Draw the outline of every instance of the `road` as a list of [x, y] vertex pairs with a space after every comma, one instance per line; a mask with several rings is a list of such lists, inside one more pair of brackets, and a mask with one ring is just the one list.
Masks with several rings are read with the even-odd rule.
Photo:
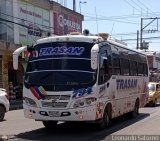
[[[43, 125], [41, 122], [36, 122], [33, 120], [28, 119], [24, 118], [23, 114], [23, 110], [18, 110], [10, 111], [7, 113], [4, 121], [0, 122], [0, 135], [6, 135], [10, 139], [8, 140], [25, 141], [37, 140], [44, 141], [104, 141], [108, 139], [110, 139], [115, 140], [114, 135], [160, 135], [160, 106], [156, 106], [158, 107], [147, 107], [140, 109], [140, 115], [137, 117], [133, 119], [129, 119], [128, 116], [123, 116], [119, 118], [113, 120], [112, 126], [102, 131], [97, 131], [95, 127], [95, 126], [89, 124], [67, 123], [69, 124], [63, 123], [59, 124], [56, 128], [51, 131], [46, 130]], [[158, 139], [160, 140], [160, 136]], [[112, 135], [114, 136], [109, 136]]]

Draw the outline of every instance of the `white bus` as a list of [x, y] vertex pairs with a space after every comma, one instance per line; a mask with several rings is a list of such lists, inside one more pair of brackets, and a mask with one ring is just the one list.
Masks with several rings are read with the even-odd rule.
[[21, 47], [14, 51], [13, 56], [13, 63], [14, 69], [18, 69], [18, 58], [19, 54], [27, 49], [30, 53], [25, 74], [24, 73], [23, 102], [24, 114], [26, 118], [34, 119], [37, 121], [42, 121], [45, 127], [50, 128], [56, 126], [58, 121], [79, 121], [96, 122], [100, 128], [105, 128], [110, 123], [111, 119], [129, 112], [136, 116], [140, 107], [142, 107], [146, 104], [148, 96], [148, 89], [147, 87], [149, 79], [148, 72], [148, 65], [146, 55], [136, 51], [129, 49], [126, 45], [121, 43], [116, 40], [112, 40], [104, 34], [91, 36], [88, 33], [83, 35], [76, 35], [54, 36], [49, 37], [37, 40], [35, 45], [31, 47]]

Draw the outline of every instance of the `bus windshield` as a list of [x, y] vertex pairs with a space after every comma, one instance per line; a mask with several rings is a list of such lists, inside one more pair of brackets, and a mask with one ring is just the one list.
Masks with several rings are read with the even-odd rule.
[[47, 43], [39, 44], [34, 47], [34, 49], [30, 55], [25, 75], [25, 84], [28, 85], [37, 85], [42, 86], [47, 89], [50, 90], [68, 90], [75, 89], [77, 88], [90, 86], [94, 84], [96, 80], [96, 71], [91, 69], [90, 56], [91, 48], [92, 48], [94, 44], [93, 43], [79, 42], [53, 42], [51, 43]]

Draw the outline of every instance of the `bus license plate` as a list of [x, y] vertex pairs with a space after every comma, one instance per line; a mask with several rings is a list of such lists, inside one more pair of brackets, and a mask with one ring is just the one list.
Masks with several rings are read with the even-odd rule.
[[59, 117], [60, 115], [61, 114], [57, 111], [49, 111], [48, 114], [49, 112], [49, 116], [54, 117]]

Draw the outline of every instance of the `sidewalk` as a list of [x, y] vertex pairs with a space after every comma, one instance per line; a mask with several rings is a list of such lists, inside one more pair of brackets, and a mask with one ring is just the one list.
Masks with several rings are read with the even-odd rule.
[[10, 110], [22, 109], [23, 107], [23, 101], [21, 100], [13, 100], [11, 101], [10, 102]]

